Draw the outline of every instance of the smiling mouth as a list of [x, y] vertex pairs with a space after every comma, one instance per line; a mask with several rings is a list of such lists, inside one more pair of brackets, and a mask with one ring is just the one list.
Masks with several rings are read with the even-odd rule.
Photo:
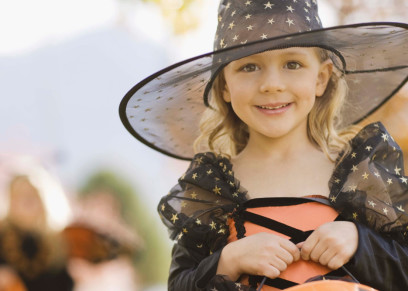
[[274, 110], [286, 107], [291, 104], [289, 103], [285, 104], [284, 104], [277, 106], [265, 106], [261, 105], [257, 106], [258, 108], [270, 110]]

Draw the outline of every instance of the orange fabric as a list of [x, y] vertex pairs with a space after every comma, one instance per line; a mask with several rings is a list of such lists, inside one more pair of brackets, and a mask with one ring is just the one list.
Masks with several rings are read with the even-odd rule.
[[[246, 209], [247, 211], [270, 218], [296, 228], [303, 231], [313, 230], [325, 223], [333, 221], [339, 214], [334, 209], [326, 205], [316, 202], [311, 202], [297, 205], [285, 206], [272, 206]], [[330, 269], [314, 262], [301, 260], [290, 264], [285, 271], [281, 273], [280, 278], [295, 282], [300, 284], [312, 277], [325, 274], [331, 271]], [[249, 222], [245, 222], [246, 237], [257, 233], [264, 232], [275, 234], [282, 237], [289, 238], [282, 234]], [[237, 235], [234, 221], [231, 219], [229, 225], [230, 235], [227, 242], [237, 241]], [[278, 290], [278, 289], [265, 285], [262, 290], [267, 291]], [[241, 282], [248, 284], [247, 277]]]

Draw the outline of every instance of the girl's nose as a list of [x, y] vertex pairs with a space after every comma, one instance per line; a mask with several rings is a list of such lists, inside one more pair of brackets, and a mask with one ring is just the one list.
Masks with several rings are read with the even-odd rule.
[[269, 70], [265, 71], [262, 77], [260, 84], [260, 91], [263, 93], [271, 93], [280, 92], [284, 91], [285, 87], [285, 84], [282, 77], [280, 75], [276, 70]]

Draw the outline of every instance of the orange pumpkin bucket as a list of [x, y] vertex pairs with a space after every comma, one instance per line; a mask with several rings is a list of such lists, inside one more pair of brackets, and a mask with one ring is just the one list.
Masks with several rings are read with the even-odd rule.
[[335, 280], [324, 280], [322, 281], [316, 281], [307, 283], [289, 288], [284, 290], [293, 291], [376, 291], [376, 289], [363, 285], [357, 283]]

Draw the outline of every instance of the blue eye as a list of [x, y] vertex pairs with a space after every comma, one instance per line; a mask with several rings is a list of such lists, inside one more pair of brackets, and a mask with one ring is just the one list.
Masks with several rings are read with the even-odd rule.
[[302, 66], [297, 62], [293, 61], [289, 62], [284, 66], [288, 69], [293, 70], [299, 69]]
[[259, 68], [254, 64], [247, 64], [243, 66], [243, 68], [242, 66], [240, 70], [247, 72], [252, 72], [257, 70]]

